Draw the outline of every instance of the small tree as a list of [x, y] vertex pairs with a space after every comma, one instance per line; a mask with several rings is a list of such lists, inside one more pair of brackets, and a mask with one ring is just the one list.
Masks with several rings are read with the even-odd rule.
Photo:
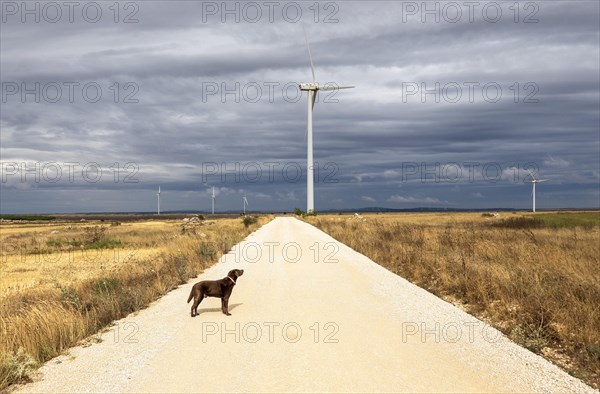
[[257, 217], [253, 216], [245, 216], [242, 221], [245, 226], [245, 227], [249, 227], [251, 225], [257, 223], [258, 219]]
[[294, 210], [294, 214], [297, 216], [303, 216], [305, 214], [304, 211], [303, 211], [299, 208], [295, 208]]

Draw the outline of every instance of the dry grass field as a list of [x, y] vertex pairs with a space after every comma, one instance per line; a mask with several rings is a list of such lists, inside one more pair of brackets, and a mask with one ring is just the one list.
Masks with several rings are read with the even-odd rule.
[[361, 218], [345, 215], [326, 215], [305, 219], [335, 238], [410, 281], [453, 303], [498, 328], [515, 341], [558, 364], [569, 372], [598, 388], [600, 384], [600, 212], [582, 213], [502, 213], [497, 216], [478, 213], [433, 213], [367, 214]]
[[217, 261], [220, 256], [270, 218], [262, 217], [255, 223], [245, 223], [239, 218], [209, 220], [183, 229], [181, 220], [148, 220], [123, 222], [99, 220], [75, 221], [53, 220], [43, 221], [3, 221], [0, 225], [0, 243], [2, 247], [0, 269], [0, 391], [15, 382], [27, 379], [37, 366], [55, 356], [116, 320], [142, 308], [174, 288], [186, 282]]
[[[600, 212], [585, 213], [502, 213], [497, 217], [474, 213], [365, 214], [363, 221], [348, 215], [324, 215], [305, 219], [334, 237], [394, 272], [464, 309], [500, 329], [515, 341], [555, 362], [574, 375], [598, 388], [600, 380]], [[118, 222], [116, 218], [81, 221], [56, 220], [0, 223], [0, 391], [16, 381], [26, 380], [37, 366], [83, 340], [117, 319], [142, 308], [211, 265], [225, 252], [270, 218], [262, 216], [257, 223], [245, 226], [240, 218], [221, 218], [182, 230], [181, 220], [135, 220]]]

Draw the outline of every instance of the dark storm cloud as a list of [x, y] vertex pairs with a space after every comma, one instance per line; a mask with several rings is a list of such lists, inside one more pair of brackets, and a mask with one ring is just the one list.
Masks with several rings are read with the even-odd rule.
[[[74, 22], [44, 23], [21, 22], [19, 16], [7, 15], [1, 26], [1, 72], [3, 99], [0, 119], [3, 167], [1, 212], [102, 211], [154, 211], [156, 190], [162, 185], [164, 209], [210, 209], [210, 187], [218, 187], [218, 209], [238, 209], [245, 191], [253, 209], [289, 209], [305, 206], [306, 98], [292, 87], [311, 78], [301, 24], [307, 27], [318, 81], [358, 86], [332, 96], [321, 91], [314, 115], [315, 162], [319, 165], [315, 191], [317, 209], [377, 206], [401, 208], [419, 206], [463, 208], [504, 207], [529, 208], [531, 185], [525, 183], [529, 168], [552, 180], [538, 190], [539, 208], [600, 206], [599, 34], [597, 2], [519, 2], [518, 24], [509, 3], [500, 3], [503, 17], [494, 24], [482, 17], [481, 9], [492, 2], [480, 2], [472, 24], [464, 18], [458, 23], [426, 19], [419, 13], [406, 16], [406, 7], [423, 2], [337, 2], [336, 23], [321, 23], [331, 10], [322, 3], [317, 24], [308, 3], [302, 3], [303, 21], [291, 24], [281, 12], [282, 2], [271, 23], [265, 15], [258, 23], [225, 21], [217, 14], [205, 14], [206, 7], [222, 2], [152, 2], [137, 2], [136, 23], [121, 23], [131, 9], [121, 8], [117, 24], [107, 2], [103, 4], [103, 18], [95, 24], [76, 17]], [[37, 104], [33, 94], [10, 93], [9, 89], [33, 88], [38, 83], [47, 89]], [[91, 82], [102, 89], [101, 97], [95, 103], [82, 88]], [[54, 83], [62, 88], [62, 98], [53, 104], [46, 95], [52, 96]], [[532, 10], [537, 23], [522, 23]], [[447, 2], [428, 2], [442, 10]], [[263, 95], [254, 101], [256, 85]], [[222, 96], [223, 88], [239, 92]], [[75, 83], [72, 93], [64, 83]]]

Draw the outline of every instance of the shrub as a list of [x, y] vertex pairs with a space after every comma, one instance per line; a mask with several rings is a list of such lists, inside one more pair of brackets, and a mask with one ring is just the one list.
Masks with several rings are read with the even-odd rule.
[[256, 224], [258, 220], [258, 218], [254, 216], [247, 216], [242, 219], [243, 223], [246, 228], [250, 226], [251, 225]]
[[80, 296], [75, 288], [68, 286], [62, 286], [61, 284], [57, 284], [57, 288], [61, 291], [61, 300], [64, 305], [70, 307], [74, 309], [79, 309], [82, 305]]
[[207, 256], [211, 258], [212, 258], [217, 255], [217, 249], [214, 242], [202, 242], [199, 246], [198, 251], [199, 249], [199, 255], [203, 256]]
[[86, 227], [82, 230], [84, 230], [84, 242], [87, 244], [92, 244], [96, 243], [101, 240], [104, 236], [106, 231], [106, 227], [100, 226], [93, 226], [91, 227]]
[[317, 216], [317, 212], [316, 210], [312, 210], [309, 212], [305, 212], [299, 208], [295, 208], [294, 211], [294, 215], [303, 217], [312, 216]]
[[36, 363], [32, 356], [26, 352], [24, 348], [20, 347], [16, 353], [5, 355], [5, 358], [1, 364], [2, 373], [1, 374], [2, 378], [7, 382], [18, 382], [29, 381], [33, 372], [35, 371]]
[[112, 278], [104, 278], [99, 280], [94, 284], [93, 289], [95, 293], [104, 294], [111, 294], [115, 291], [119, 284], [119, 280]]

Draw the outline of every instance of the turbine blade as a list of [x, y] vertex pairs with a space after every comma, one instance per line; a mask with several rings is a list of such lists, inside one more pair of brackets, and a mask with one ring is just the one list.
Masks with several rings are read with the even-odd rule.
[[314, 92], [312, 96], [312, 107], [314, 110], [314, 106], [316, 101], [317, 95], [317, 91], [314, 91]]
[[305, 38], [307, 48], [310, 62], [313, 80], [313, 83], [316, 83], [315, 71], [311, 53], [307, 35], [306, 29], [303, 27]]
[[319, 90], [323, 90], [328, 91], [335, 90], [348, 89], [355, 88], [355, 86], [322, 86], [324, 87], [319, 87]]

